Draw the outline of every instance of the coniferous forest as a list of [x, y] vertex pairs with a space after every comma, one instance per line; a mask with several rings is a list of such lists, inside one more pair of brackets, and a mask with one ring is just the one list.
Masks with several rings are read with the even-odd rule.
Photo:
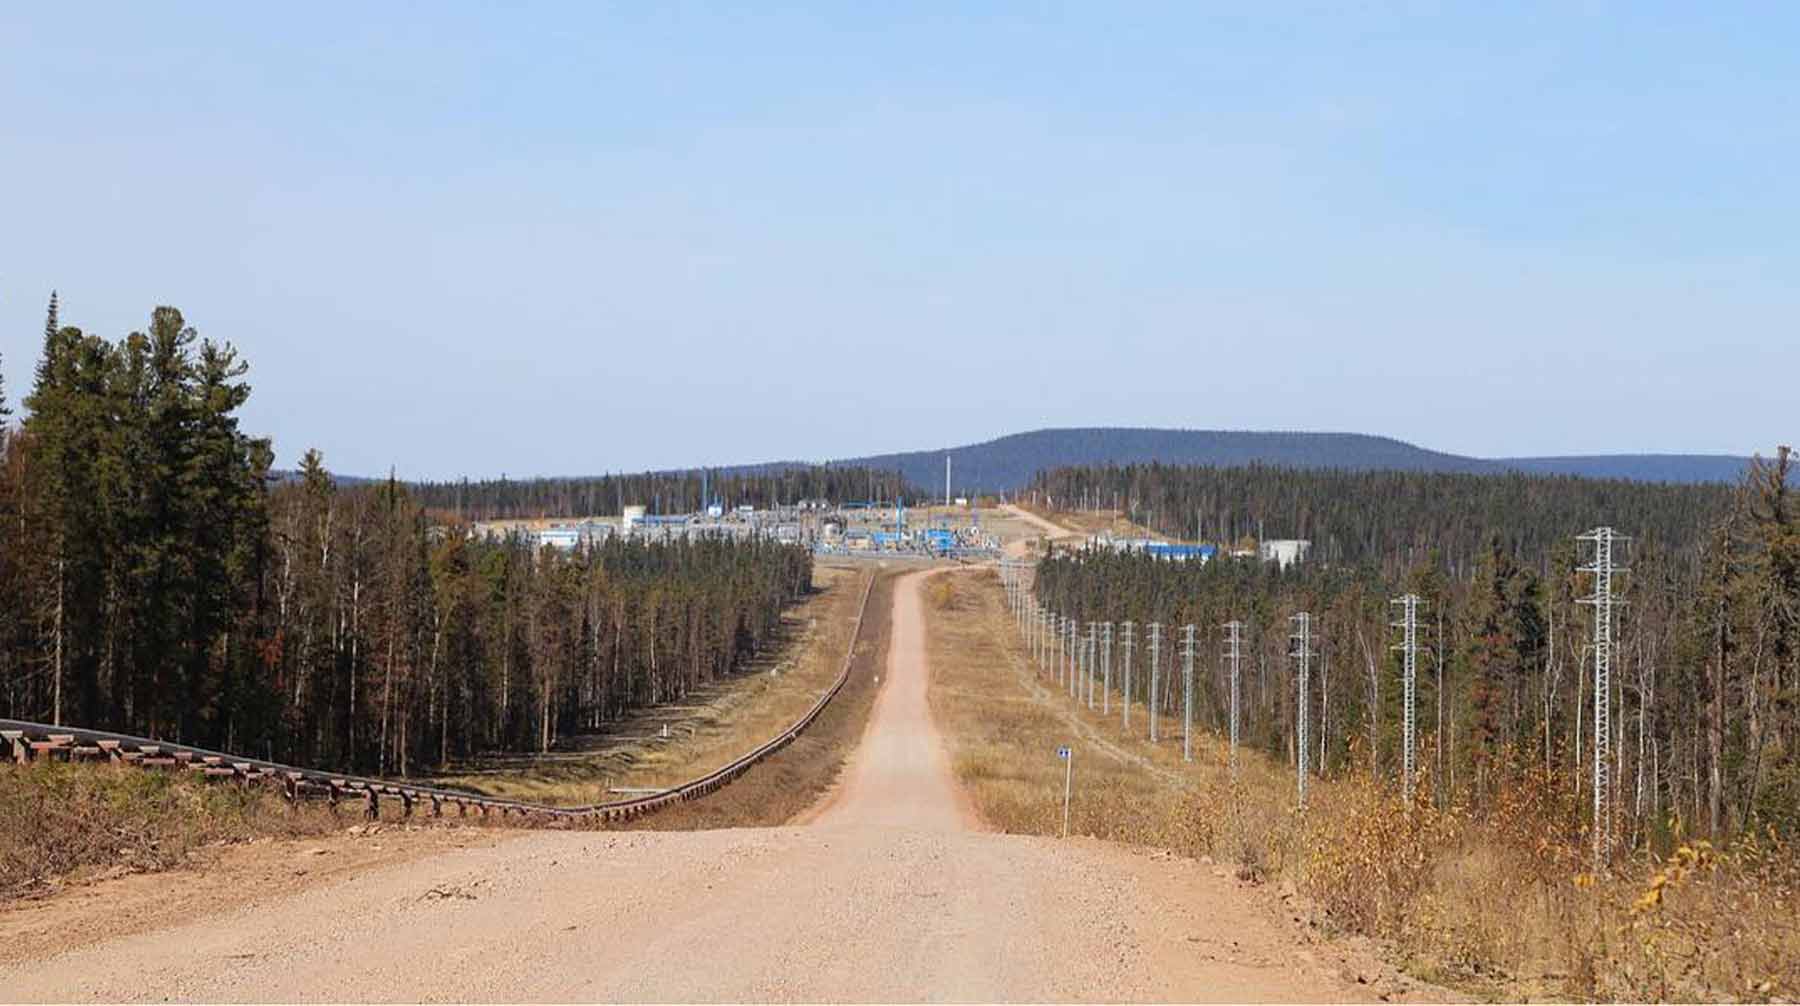
[[594, 728], [632, 709], [681, 697], [693, 686], [728, 673], [770, 640], [783, 608], [810, 587], [811, 557], [805, 549], [762, 540], [614, 541], [573, 553], [471, 537], [456, 515], [431, 509], [431, 495], [395, 481], [336, 485], [318, 452], [308, 451], [295, 478], [272, 478], [273, 446], [241, 430], [236, 415], [250, 394], [246, 364], [229, 345], [201, 338], [174, 308], [157, 308], [145, 329], [114, 342], [62, 324], [52, 298], [38, 367], [22, 400], [24, 422], [8, 427], [7, 385], [0, 384], [0, 715], [137, 733], [316, 767], [404, 774], [491, 750], [546, 750], [568, 732]]
[[709, 504], [771, 508], [813, 500], [854, 501], [930, 500], [934, 497], [911, 486], [896, 472], [850, 467], [775, 465], [759, 470], [730, 469], [721, 472], [677, 471], [580, 477], [416, 483], [412, 489], [426, 507], [463, 519], [477, 520], [618, 514], [625, 503], [645, 504], [649, 513], [696, 513]]
[[[1223, 623], [1243, 621], [1241, 679], [1244, 741], [1295, 764], [1297, 702], [1308, 703], [1310, 766], [1327, 773], [1363, 772], [1391, 782], [1401, 761], [1401, 667], [1395, 596], [1420, 595], [1417, 760], [1423, 792], [1442, 803], [1494, 809], [1500, 792], [1527, 779], [1536, 794], [1551, 794], [1572, 840], [1591, 825], [1594, 704], [1591, 663], [1593, 608], [1577, 603], [1594, 589], [1575, 535], [1604, 523], [1635, 539], [1621, 553], [1611, 690], [1611, 787], [1621, 844], [1655, 844], [1673, 828], [1719, 837], [1769, 825], [1791, 835], [1800, 824], [1800, 514], [1789, 453], [1784, 449], [1754, 465], [1739, 486], [1671, 486], [1549, 477], [1162, 467], [1064, 469], [1039, 476], [1037, 490], [1063, 502], [1114, 503], [1171, 532], [1312, 538], [1313, 556], [1286, 569], [1250, 560], [1187, 564], [1101, 550], [1049, 557], [1039, 566], [1038, 595], [1049, 609], [1084, 621], [1131, 621], [1164, 625], [1165, 707], [1173, 714], [1184, 700], [1173, 637], [1185, 623], [1197, 625], [1196, 710], [1205, 725], [1223, 730], [1228, 702]], [[1299, 695], [1292, 615], [1311, 614], [1313, 649], [1307, 694]]]

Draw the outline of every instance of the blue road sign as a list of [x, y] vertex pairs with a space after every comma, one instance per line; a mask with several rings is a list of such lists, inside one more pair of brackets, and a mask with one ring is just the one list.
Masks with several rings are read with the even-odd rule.
[[1071, 756], [1071, 749], [1067, 746], [1062, 746], [1057, 749], [1058, 758], [1067, 759]]

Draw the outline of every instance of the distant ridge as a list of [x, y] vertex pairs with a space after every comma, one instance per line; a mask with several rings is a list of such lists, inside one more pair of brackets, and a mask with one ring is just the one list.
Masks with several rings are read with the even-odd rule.
[[[953, 490], [960, 494], [1019, 490], [1039, 472], [1064, 466], [1157, 463], [1182, 466], [1238, 467], [1252, 465], [1316, 469], [1420, 471], [1477, 474], [1522, 473], [1684, 484], [1736, 482], [1750, 463], [1749, 457], [1694, 454], [1631, 454], [1498, 458], [1480, 458], [1435, 451], [1389, 437], [1353, 433], [1195, 430], [1117, 427], [1041, 429], [962, 446], [814, 462], [791, 460], [705, 467], [717, 474], [760, 475], [821, 464], [830, 467], [863, 467], [886, 472], [899, 471], [909, 482], [933, 495], [943, 490], [945, 454], [951, 456]], [[599, 476], [554, 476], [543, 479], [524, 477], [515, 481], [582, 480]], [[675, 476], [699, 470], [695, 468], [666, 468], [648, 474]], [[347, 484], [377, 481], [333, 473], [335, 479]], [[278, 481], [297, 477], [292, 471], [273, 472]]]
[[1283, 467], [1422, 471], [1498, 474], [1510, 471], [1672, 483], [1728, 482], [1737, 480], [1751, 459], [1726, 455], [1642, 454], [1486, 459], [1433, 451], [1389, 437], [1346, 433], [1229, 431], [1102, 427], [1035, 430], [967, 446], [833, 460], [828, 464], [900, 471], [908, 480], [926, 488], [943, 486], [945, 454], [952, 458], [952, 481], [955, 491], [1013, 491], [1025, 486], [1038, 471], [1070, 465], [1153, 463], [1225, 467], [1258, 464]]

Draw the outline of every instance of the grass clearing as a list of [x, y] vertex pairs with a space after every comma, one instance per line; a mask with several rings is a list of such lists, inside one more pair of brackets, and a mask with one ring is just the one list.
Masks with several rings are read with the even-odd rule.
[[1185, 847], [1191, 823], [1183, 805], [1186, 783], [1156, 767], [1144, 753], [1127, 750], [1065, 708], [1068, 701], [1053, 694], [1050, 682], [1040, 680], [1018, 641], [993, 572], [984, 570], [936, 576], [925, 588], [924, 603], [928, 614], [927, 655], [933, 673], [928, 694], [933, 714], [944, 731], [953, 769], [987, 826], [1009, 833], [1050, 835], [1061, 834], [1065, 765], [1055, 754], [1059, 745], [1070, 745], [1074, 755], [1072, 794], [1069, 807], [1070, 833], [1135, 844]]

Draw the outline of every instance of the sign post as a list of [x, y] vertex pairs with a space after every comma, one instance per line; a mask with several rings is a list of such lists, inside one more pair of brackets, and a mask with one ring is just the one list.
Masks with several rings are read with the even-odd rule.
[[1072, 749], [1068, 746], [1060, 746], [1057, 750], [1058, 757], [1065, 761], [1065, 792], [1062, 836], [1065, 840], [1068, 836], [1070, 809], [1070, 797], [1072, 785]]

